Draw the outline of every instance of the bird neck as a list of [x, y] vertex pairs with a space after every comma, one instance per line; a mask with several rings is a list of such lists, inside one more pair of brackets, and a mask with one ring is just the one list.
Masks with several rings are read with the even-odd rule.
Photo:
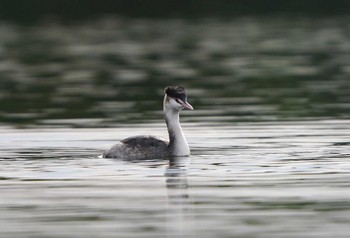
[[164, 110], [165, 114], [165, 118], [169, 136], [169, 148], [173, 156], [186, 156], [190, 155], [190, 150], [186, 139], [183, 133], [179, 120], [179, 115], [180, 111], [170, 109], [168, 110]]

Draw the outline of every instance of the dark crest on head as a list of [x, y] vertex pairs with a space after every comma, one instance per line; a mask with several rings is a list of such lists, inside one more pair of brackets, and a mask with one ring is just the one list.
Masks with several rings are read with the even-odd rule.
[[165, 94], [166, 94], [171, 97], [176, 99], [177, 98], [185, 102], [187, 101], [187, 97], [186, 92], [184, 87], [178, 86], [169, 86], [165, 88]]

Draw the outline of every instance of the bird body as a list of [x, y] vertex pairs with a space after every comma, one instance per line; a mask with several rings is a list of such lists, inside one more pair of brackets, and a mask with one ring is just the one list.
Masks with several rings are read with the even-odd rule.
[[126, 138], [113, 146], [110, 149], [103, 153], [103, 157], [108, 158], [135, 159], [144, 159], [165, 157], [178, 156], [190, 156], [190, 149], [181, 127], [179, 120], [179, 114], [181, 110], [185, 108], [192, 110], [194, 109], [187, 101], [187, 96], [184, 88], [177, 86], [172, 87], [170, 86], [165, 88], [165, 93], [163, 103], [163, 109], [169, 136], [169, 142], [161, 138], [153, 136], [138, 136]]

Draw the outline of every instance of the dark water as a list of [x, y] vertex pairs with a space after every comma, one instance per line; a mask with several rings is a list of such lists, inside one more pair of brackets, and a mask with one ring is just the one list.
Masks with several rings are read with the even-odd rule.
[[[350, 229], [350, 167], [349, 163], [350, 127], [350, 22], [348, 18], [271, 18], [241, 18], [229, 20], [138, 20], [107, 18], [84, 23], [64, 24], [52, 22], [30, 27], [0, 23], [0, 190], [0, 237], [348, 237]], [[124, 161], [97, 158], [101, 153], [115, 142], [131, 135], [150, 134], [167, 137], [161, 111], [163, 86], [182, 84], [188, 89], [189, 101], [197, 110], [183, 112], [181, 119], [193, 156], [173, 161], [155, 159], [146, 161]]]
[[263, 19], [245, 18], [226, 21], [214, 20], [166, 20], [162, 21], [113, 19], [70, 25], [51, 23], [30, 27], [1, 24], [0, 29], [1, 34], [0, 93], [0, 121], [6, 124], [26, 126], [30, 125], [43, 126], [62, 125], [89, 126], [109, 126], [120, 123], [159, 120], [159, 110], [161, 106], [162, 88], [167, 85], [180, 84], [188, 87], [190, 99], [197, 109], [196, 113], [185, 119], [195, 121], [192, 116], [201, 116], [200, 121], [247, 121], [334, 118], [349, 118], [350, 106], [350, 86], [349, 80], [350, 68], [350, 32], [348, 18], [336, 18], [320, 19], [306, 18], [296, 19], [272, 18]]

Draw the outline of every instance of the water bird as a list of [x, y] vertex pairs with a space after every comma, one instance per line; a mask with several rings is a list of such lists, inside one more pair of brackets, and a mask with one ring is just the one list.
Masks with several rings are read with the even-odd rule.
[[179, 119], [179, 114], [182, 109], [186, 109], [193, 110], [193, 107], [187, 101], [187, 95], [184, 87], [178, 86], [167, 86], [164, 90], [163, 110], [169, 136], [169, 140], [168, 141], [159, 137], [146, 135], [129, 137], [112, 146], [111, 148], [103, 153], [102, 157], [107, 158], [136, 159], [148, 159], [152, 158], [175, 157], [190, 156], [190, 149], [181, 127]]

